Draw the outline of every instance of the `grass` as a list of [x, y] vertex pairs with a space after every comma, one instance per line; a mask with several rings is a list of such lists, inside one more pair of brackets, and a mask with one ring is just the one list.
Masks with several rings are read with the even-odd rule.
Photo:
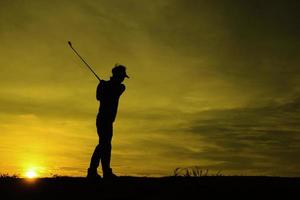
[[300, 178], [271, 177], [239, 176], [224, 176], [219, 172], [213, 173], [206, 169], [202, 169], [197, 165], [192, 167], [178, 168], [174, 169], [174, 175], [169, 177], [130, 177], [122, 176], [115, 180], [111, 181], [101, 180], [103, 181], [91, 182], [83, 177], [69, 177], [57, 175], [53, 175], [49, 178], [38, 178], [29, 180], [25, 178], [21, 178], [17, 175], [0, 174], [0, 199], [86, 199], [94, 197], [101, 199], [187, 199], [204, 198], [225, 197], [243, 199], [250, 196], [254, 199], [259, 198], [266, 198], [282, 196], [285, 197], [298, 194], [300, 190]]
[[7, 173], [1, 173], [0, 175], [0, 179], [16, 179], [20, 178], [19, 175], [15, 174], [10, 175]]
[[189, 167], [185, 167], [181, 168], [179, 167], [174, 170], [173, 175], [173, 176], [178, 177], [178, 176], [189, 177], [197, 177], [214, 176], [222, 176], [224, 175], [220, 172], [222, 171], [216, 171], [218, 172], [209, 174], [209, 170], [207, 169], [203, 169], [199, 166], [193, 166]]

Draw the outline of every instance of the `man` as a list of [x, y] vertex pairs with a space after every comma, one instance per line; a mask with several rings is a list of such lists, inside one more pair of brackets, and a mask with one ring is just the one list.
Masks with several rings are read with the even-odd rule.
[[101, 159], [102, 170], [104, 179], [109, 179], [118, 177], [112, 172], [110, 165], [111, 155], [111, 144], [113, 133], [113, 123], [116, 117], [118, 106], [119, 98], [125, 90], [125, 85], [121, 83], [124, 81], [125, 77], [129, 78], [126, 72], [126, 67], [122, 65], [116, 65], [112, 70], [113, 76], [107, 81], [101, 80], [97, 88], [96, 95], [97, 100], [100, 101], [99, 113], [98, 113], [96, 121], [97, 131], [99, 138], [99, 144], [97, 145], [91, 158], [90, 166], [88, 170], [87, 178], [92, 179], [98, 179], [102, 177], [97, 173], [97, 169]]

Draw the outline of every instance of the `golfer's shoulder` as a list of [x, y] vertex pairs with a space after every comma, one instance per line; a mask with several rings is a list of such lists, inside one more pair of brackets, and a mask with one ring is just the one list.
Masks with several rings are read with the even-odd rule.
[[99, 82], [97, 87], [97, 91], [103, 91], [105, 87], [106, 88], [107, 88], [109, 84], [108, 85], [108, 81], [104, 80], [100, 80], [100, 82]]
[[100, 80], [99, 84], [97, 85], [101, 86], [105, 86], [109, 85], [109, 81], [105, 80]]

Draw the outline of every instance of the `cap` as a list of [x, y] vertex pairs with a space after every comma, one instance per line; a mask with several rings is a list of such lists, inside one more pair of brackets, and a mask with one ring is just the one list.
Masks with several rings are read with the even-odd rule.
[[117, 76], [121, 76], [129, 78], [129, 77], [126, 73], [126, 67], [123, 65], [116, 64], [114, 68], [112, 70], [112, 74]]

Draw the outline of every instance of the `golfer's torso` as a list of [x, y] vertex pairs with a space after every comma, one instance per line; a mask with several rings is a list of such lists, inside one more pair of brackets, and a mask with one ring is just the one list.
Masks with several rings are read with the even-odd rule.
[[115, 120], [118, 108], [119, 99], [121, 95], [124, 91], [126, 87], [122, 84], [116, 84], [111, 81], [107, 81], [101, 80], [97, 88], [97, 99], [100, 101], [99, 114], [100, 119], [105, 120], [111, 121], [112, 122]]

